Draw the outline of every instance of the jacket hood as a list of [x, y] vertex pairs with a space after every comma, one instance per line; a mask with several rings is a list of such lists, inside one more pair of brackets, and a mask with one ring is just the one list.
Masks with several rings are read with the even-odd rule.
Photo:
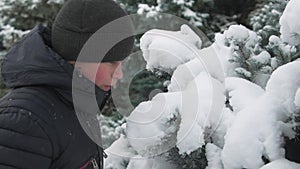
[[37, 26], [33, 28], [31, 32], [26, 35], [10, 49], [6, 55], [3, 59], [2, 65], [1, 69], [2, 79], [5, 85], [10, 88], [14, 88], [26, 86], [44, 85], [58, 88], [67, 89], [71, 89], [72, 83], [72, 77], [74, 66], [70, 64], [59, 56], [58, 54], [51, 49], [51, 39], [50, 29], [46, 28], [41, 25], [37, 25]]

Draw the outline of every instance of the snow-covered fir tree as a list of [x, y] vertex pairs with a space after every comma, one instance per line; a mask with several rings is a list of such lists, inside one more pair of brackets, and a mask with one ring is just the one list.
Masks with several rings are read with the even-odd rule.
[[[257, 6], [261, 7], [257, 9], [250, 14], [250, 23], [253, 27], [253, 31], [241, 25], [239, 26], [232, 26], [223, 33], [218, 33], [216, 36], [216, 43], [222, 48], [222, 52], [227, 52], [227, 56], [234, 69], [229, 71], [229, 75], [233, 75], [241, 77], [251, 81], [263, 87], [265, 87], [271, 73], [278, 67], [299, 58], [300, 51], [299, 50], [299, 45], [291, 43], [290, 44], [285, 42], [280, 38], [280, 30], [283, 26], [280, 27], [279, 20], [288, 1], [269, 0]], [[235, 32], [244, 32], [236, 35]]]
[[[239, 25], [230, 26], [224, 33], [217, 34], [215, 43], [204, 49], [199, 48], [200, 39], [188, 26], [183, 25], [179, 31], [152, 30], [144, 34], [141, 41], [141, 46], [148, 69], [162, 68], [173, 70], [168, 92], [158, 94], [150, 101], [140, 103], [127, 119], [125, 134], [108, 148], [109, 157], [105, 162], [106, 168], [114, 169], [151, 168], [160, 169], [176, 168], [237, 169], [247, 168], [256, 169], [277, 169], [286, 168], [295, 169], [299, 168], [300, 164], [285, 159], [284, 138], [294, 139], [298, 134], [300, 83], [300, 63], [298, 55], [299, 36], [300, 25], [295, 20], [300, 9], [298, 0], [290, 0], [280, 19], [280, 37], [273, 35], [268, 40], [268, 50], [260, 42], [260, 37], [257, 33]], [[221, 66], [207, 64], [203, 67], [203, 59], [217, 56]], [[221, 111], [210, 107], [215, 101], [223, 104]], [[170, 38], [167, 45], [162, 42], [167, 42], [165, 37], [154, 36], [162, 33], [177, 38]], [[287, 53], [271, 53], [276, 47]], [[221, 68], [226, 75], [218, 73], [216, 68]], [[286, 62], [279, 62], [276, 57], [283, 57]], [[181, 39], [180, 43], [173, 39]], [[161, 50], [165, 54], [158, 55]], [[220, 100], [212, 100], [216, 97]], [[190, 47], [188, 51], [186, 46]]]
[[257, 8], [249, 14], [248, 18], [250, 26], [252, 27], [253, 31], [257, 32], [259, 36], [263, 37], [262, 38], [262, 42], [263, 46], [268, 44], [268, 40], [271, 35], [279, 36], [280, 35], [279, 28], [280, 30], [279, 20], [285, 8], [288, 1], [284, 0], [267, 0], [266, 1], [262, 1], [262, 2], [257, 4]]
[[271, 55], [265, 50], [260, 46], [260, 37], [254, 32], [241, 25], [233, 25], [227, 30], [222, 34], [216, 34], [216, 40], [215, 44], [219, 49], [220, 55], [224, 55], [225, 61], [229, 61], [230, 66], [227, 66], [228, 70], [225, 70], [228, 76], [238, 76], [258, 84], [264, 87], [272, 71], [271, 62]]
[[286, 6], [289, 1], [288, 0], [284, 1], [278, 0], [270, 0], [266, 1], [263, 1], [257, 5], [257, 9], [250, 13], [249, 18], [250, 24], [254, 30], [260, 38], [260, 44], [262, 48], [269, 52], [272, 58], [271, 63], [272, 68], [274, 71], [277, 67], [292, 61], [299, 57], [299, 45], [285, 43], [282, 39], [278, 38], [281, 35], [280, 30], [280, 26], [283, 24], [279, 24], [280, 19]]

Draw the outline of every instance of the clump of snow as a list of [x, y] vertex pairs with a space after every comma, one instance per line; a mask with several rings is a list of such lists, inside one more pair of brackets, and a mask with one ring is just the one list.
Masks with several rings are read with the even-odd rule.
[[126, 169], [135, 169], [139, 168], [146, 169], [152, 169], [153, 163], [154, 160], [150, 158], [148, 159], [149, 158], [144, 158], [141, 156], [138, 155], [136, 156], [130, 160]]
[[244, 68], [240, 67], [234, 69], [236, 73], [243, 74], [245, 77], [250, 78], [252, 75], [253, 74]]
[[[203, 145], [204, 145], [204, 129], [210, 125], [209, 117], [210, 113], [211, 100], [213, 99], [211, 80], [206, 72], [202, 72], [188, 84], [185, 90], [177, 92], [161, 93], [157, 95], [150, 101], [141, 103], [132, 113], [128, 118], [127, 123], [127, 134], [129, 142], [138, 153], [145, 156], [159, 154], [176, 145], [179, 149], [180, 153], [190, 153]], [[177, 139], [171, 136], [177, 136]], [[180, 118], [180, 125], [178, 122]]]
[[260, 64], [266, 64], [270, 62], [271, 56], [268, 52], [264, 51], [260, 53], [260, 54], [252, 56], [251, 59], [252, 60], [257, 63]]
[[232, 25], [234, 26], [230, 26], [230, 28], [224, 32], [226, 38], [231, 39], [236, 39], [236, 40], [241, 42], [247, 40], [249, 37], [249, 32], [247, 28], [241, 25]]
[[[259, 38], [256, 33], [246, 28], [245, 26], [241, 25], [233, 25], [229, 27], [228, 30], [224, 31], [224, 38], [228, 39], [231, 42], [229, 43], [237, 43], [237, 42], [241, 43], [245, 43], [245, 46], [249, 48], [249, 47], [253, 48], [257, 43], [259, 40]], [[232, 45], [234, 44], [230, 44]]]
[[273, 43], [271, 44], [276, 45], [282, 44], [281, 43], [282, 40], [278, 37], [274, 35], [271, 35], [269, 39], [269, 43]]
[[222, 149], [213, 144], [209, 143], [207, 144], [206, 145], [206, 155], [208, 163], [208, 165], [206, 169], [219, 169], [223, 168], [222, 165], [222, 163], [220, 157], [221, 151]]
[[[272, 114], [275, 109], [270, 109], [271, 103], [265, 103], [269, 99], [265, 97], [261, 97], [256, 103], [255, 101], [255, 106], [248, 107], [238, 113], [233, 124], [228, 130], [225, 136], [225, 143], [222, 152], [222, 161], [224, 165], [224, 168], [258, 168], [264, 164], [261, 158], [262, 156], [266, 156], [273, 160], [277, 158], [282, 158], [284, 155], [284, 151], [280, 148], [281, 142], [281, 133], [277, 124], [276, 123], [277, 121], [274, 114]], [[273, 145], [268, 144], [273, 142]]]
[[300, 79], [296, 78], [300, 76], [300, 69], [299, 71], [300, 61], [295, 61], [280, 67], [274, 71], [266, 87], [265, 93], [258, 98], [253, 104], [255, 106], [248, 106], [240, 111], [237, 115], [234, 122], [227, 132], [225, 138], [225, 144], [222, 151], [222, 161], [224, 165], [224, 168], [260, 168], [264, 163], [261, 158], [263, 156], [273, 161], [284, 157], [283, 141], [281, 136], [286, 133], [293, 133], [291, 127], [289, 130], [282, 124], [295, 110], [294, 98], [300, 85]]
[[189, 17], [196, 17], [197, 14], [193, 11], [192, 10], [187, 8], [183, 13], [184, 16]]
[[281, 37], [283, 41], [287, 42], [292, 45], [296, 45], [300, 44], [300, 22], [297, 22], [299, 18], [300, 6], [300, 1], [298, 0], [290, 0], [287, 5], [280, 19], [280, 22], [279, 22], [281, 26], [280, 29]]
[[200, 51], [197, 51], [198, 55], [199, 56], [185, 63], [178, 66], [177, 67], [173, 73], [171, 79], [170, 83], [168, 86], [168, 91], [170, 92], [181, 91], [185, 90], [189, 82], [190, 82], [202, 72], [206, 72], [213, 78], [223, 83], [224, 81], [224, 73], [219, 58], [217, 57], [216, 50], [213, 46], [198, 50]]
[[149, 18], [154, 17], [158, 15], [158, 11], [156, 7], [152, 6], [151, 7], [147, 4], [139, 4], [138, 7], [137, 14], [141, 15], [146, 13], [146, 17]]
[[227, 96], [230, 100], [230, 104], [233, 108], [233, 111], [236, 113], [247, 107], [252, 105], [256, 99], [264, 93], [264, 90], [259, 86], [247, 80], [235, 77], [228, 77], [225, 82], [226, 86], [226, 90]]
[[274, 71], [266, 87], [266, 90], [272, 99], [277, 104], [281, 105], [285, 107], [286, 111], [283, 115], [287, 116], [291, 114], [295, 111], [295, 107], [294, 100], [297, 91], [300, 85], [300, 79], [294, 77], [300, 77], [300, 71], [299, 69], [300, 63], [299, 59], [298, 61], [291, 62], [280, 67]]
[[[288, 56], [298, 51], [297, 50], [294, 46], [292, 46], [283, 42], [283, 40], [278, 37], [274, 35], [272, 35], [271, 37], [270, 35], [268, 47], [272, 48], [274, 47], [278, 47], [282, 52], [282, 56], [280, 57], [287, 56]], [[272, 65], [273, 68], [277, 68], [279, 66], [275, 65]], [[288, 58], [283, 58], [286, 59], [290, 59]]]
[[298, 50], [295, 47], [284, 43], [283, 40], [278, 37], [274, 35], [272, 35], [271, 37], [270, 35], [269, 42], [268, 46], [272, 47], [273, 46], [278, 46], [282, 51], [284, 56], [288, 55], [289, 54], [294, 53]]
[[176, 169], [176, 166], [173, 165], [163, 159], [159, 157], [149, 158], [144, 158], [140, 156], [135, 156], [137, 157], [132, 158], [129, 163], [126, 169]]
[[271, 162], [260, 168], [261, 169], [298, 169], [300, 168], [300, 164], [298, 163], [293, 162], [283, 158], [281, 159], [279, 159]]
[[147, 69], [159, 68], [164, 69], [175, 69], [179, 65], [184, 63], [196, 57], [197, 57], [197, 50], [201, 48], [202, 42], [199, 36], [198, 36], [186, 25], [182, 25], [181, 30], [176, 32], [171, 31], [159, 30], [155, 29], [147, 32], [144, 35], [141, 39], [141, 44], [140, 44], [144, 59], [147, 61]]
[[[161, 93], [156, 95], [151, 101], [143, 102], [137, 106], [135, 110], [131, 113], [127, 120], [127, 136], [129, 142], [132, 146], [140, 155], [145, 156], [152, 156], [160, 154], [175, 145], [174, 136], [170, 137], [176, 132], [176, 128], [172, 122], [173, 119], [175, 121], [178, 117], [178, 110], [181, 104], [181, 93]], [[169, 125], [164, 124], [169, 120]], [[162, 140], [166, 140], [163, 142]]]
[[123, 136], [122, 136], [117, 140], [108, 148], [105, 151], [109, 157], [104, 159], [104, 168], [107, 169], [126, 169], [126, 165], [129, 161], [129, 159], [137, 155], [136, 151], [130, 146], [127, 139]]
[[284, 42], [283, 41], [283, 40], [278, 37], [274, 35], [272, 35], [269, 39], [269, 43], [267, 47], [275, 52], [275, 57], [272, 57], [270, 63], [271, 66], [273, 70], [274, 70], [279, 67], [279, 66], [284, 64], [293, 60], [297, 57], [297, 50], [296, 46], [293, 46]]
[[217, 57], [218, 55], [219, 60], [221, 63], [222, 69], [225, 73], [226, 76], [234, 75], [235, 74], [235, 70], [234, 70], [238, 65], [234, 63], [229, 62], [229, 61], [231, 57], [232, 49], [230, 46], [226, 46], [225, 39], [221, 34], [216, 34], [216, 38], [215, 36], [216, 41], [215, 42], [211, 47], [214, 48], [214, 52], [215, 50]]
[[200, 62], [199, 58], [195, 58], [190, 61], [184, 64], [178, 66], [176, 70], [174, 72], [171, 78], [171, 82], [168, 87], [168, 91], [170, 92], [181, 91], [185, 90], [185, 89], [189, 82], [193, 80], [200, 72], [205, 70], [205, 69], [202, 65], [201, 60]]
[[211, 81], [206, 73], [202, 72], [189, 84], [186, 90], [183, 94], [182, 103], [183, 101], [183, 106], [181, 111], [179, 111], [181, 116], [181, 121], [179, 130], [177, 133], [177, 144], [176, 144], [179, 149], [179, 153], [181, 154], [185, 153], [189, 154], [193, 151], [197, 149], [205, 144], [204, 137], [204, 129], [210, 125], [208, 117], [210, 110], [211, 103], [212, 97], [212, 90]]
[[215, 119], [215, 125], [213, 129], [212, 127], [210, 133], [211, 139], [213, 144], [221, 148], [222, 147], [224, 146], [225, 142], [225, 141], [224, 137], [229, 127], [231, 126], [235, 119], [235, 115], [230, 108], [232, 107], [227, 107], [223, 109], [222, 113], [219, 118], [220, 119]]
[[300, 87], [299, 87], [296, 92], [294, 102], [295, 106], [299, 109], [300, 109]]

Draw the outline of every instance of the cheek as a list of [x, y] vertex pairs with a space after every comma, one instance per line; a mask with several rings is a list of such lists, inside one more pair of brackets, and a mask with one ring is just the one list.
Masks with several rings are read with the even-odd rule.
[[96, 79], [95, 79], [97, 83], [102, 82], [105, 80], [105, 76], [101, 73], [97, 73], [96, 75]]
[[95, 83], [99, 85], [103, 84], [107, 85], [110, 84], [109, 72], [104, 69], [99, 68], [97, 72], [95, 81], [97, 82]]

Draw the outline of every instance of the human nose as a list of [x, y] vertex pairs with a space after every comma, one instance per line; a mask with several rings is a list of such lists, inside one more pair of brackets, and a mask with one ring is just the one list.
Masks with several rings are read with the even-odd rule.
[[113, 77], [116, 79], [122, 79], [123, 78], [122, 63], [121, 63], [116, 67]]

